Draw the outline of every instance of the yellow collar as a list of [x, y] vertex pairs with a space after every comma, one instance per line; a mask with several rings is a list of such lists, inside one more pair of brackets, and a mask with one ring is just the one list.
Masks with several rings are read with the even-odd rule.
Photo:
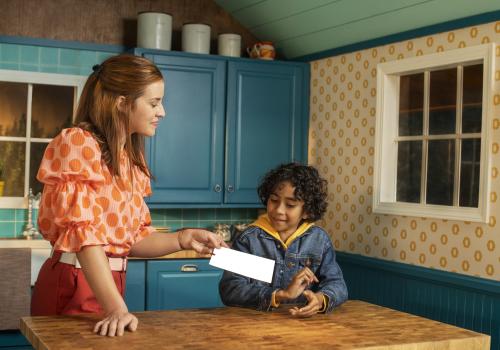
[[295, 232], [284, 242], [282, 240], [278, 232], [274, 228], [271, 223], [267, 214], [263, 214], [254, 222], [250, 225], [256, 226], [262, 229], [276, 239], [282, 243], [286, 248], [298, 237], [308, 230], [314, 223], [305, 222], [299, 226]]

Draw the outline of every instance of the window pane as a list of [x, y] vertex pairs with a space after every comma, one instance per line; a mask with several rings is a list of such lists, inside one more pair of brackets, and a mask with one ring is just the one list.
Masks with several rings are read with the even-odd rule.
[[0, 180], [4, 181], [4, 187], [3, 196], [16, 197], [24, 197], [25, 157], [26, 143], [22, 142], [0, 141], [0, 154], [1, 156], [0, 160], [3, 170], [0, 176]]
[[483, 64], [478, 64], [480, 65], [466, 66], [463, 70], [463, 100], [462, 123], [462, 133], [468, 133], [481, 132], [482, 102], [483, 69]]
[[68, 86], [59, 86], [34, 84], [33, 89], [32, 116], [32, 129], [31, 133], [32, 137], [43, 138], [53, 138], [64, 128], [71, 126], [72, 122], [74, 96], [75, 88]]
[[30, 172], [29, 185], [32, 189], [33, 193], [35, 195], [43, 190], [43, 184], [39, 182], [36, 178], [45, 149], [46, 149], [47, 143], [35, 143], [31, 143], [30, 164]]
[[0, 82], [0, 136], [12, 136], [25, 137], [26, 135], [27, 105], [28, 85], [24, 83]]
[[480, 165], [481, 139], [467, 139], [462, 141], [461, 166], [460, 191], [460, 201], [459, 205], [463, 207], [478, 207]]
[[397, 181], [397, 191], [396, 200], [402, 202], [420, 203], [421, 183], [421, 172], [422, 150], [422, 141], [404, 141], [398, 143], [398, 158]]
[[455, 133], [456, 127], [456, 106], [457, 72], [456, 68], [449, 69], [430, 72], [430, 86], [429, 119], [429, 134], [450, 134]]
[[455, 140], [435, 140], [429, 141], [428, 154], [427, 192], [426, 202], [429, 204], [453, 205], [454, 172], [455, 152]]
[[424, 74], [422, 73], [400, 77], [399, 120], [399, 136], [418, 135], [422, 135], [424, 88]]

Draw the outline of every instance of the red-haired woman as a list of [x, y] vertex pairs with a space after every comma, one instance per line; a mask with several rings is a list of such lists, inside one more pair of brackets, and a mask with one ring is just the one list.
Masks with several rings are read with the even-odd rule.
[[150, 172], [144, 158], [144, 136], [153, 136], [160, 120], [165, 116], [162, 100], [164, 93], [164, 79], [158, 68], [147, 59], [131, 55], [119, 55], [107, 59], [100, 65], [95, 66], [85, 85], [77, 109], [75, 127], [64, 130], [47, 146], [37, 177], [45, 185], [40, 205], [38, 224], [44, 238], [50, 241], [53, 247], [53, 254], [43, 265], [34, 288], [31, 309], [32, 315], [74, 314], [88, 312], [101, 312], [105, 317], [95, 325], [94, 332], [107, 336], [122, 335], [125, 329], [135, 331], [139, 320], [128, 311], [124, 299], [126, 256], [149, 257], [159, 256], [184, 249], [193, 249], [202, 253], [209, 253], [212, 248], [224, 245], [219, 237], [208, 231], [200, 229], [187, 229], [171, 234], [157, 234], [151, 226], [151, 218], [143, 197], [151, 195]]

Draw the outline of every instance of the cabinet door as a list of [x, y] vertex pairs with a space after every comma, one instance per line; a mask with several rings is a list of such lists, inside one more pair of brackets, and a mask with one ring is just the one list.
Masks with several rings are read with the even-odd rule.
[[145, 301], [146, 297], [145, 293], [146, 289], [146, 262], [143, 260], [131, 260], [129, 259], [127, 263], [126, 285], [125, 292], [125, 301], [129, 311], [145, 311]]
[[148, 261], [147, 276], [147, 310], [163, 310], [193, 308], [206, 308], [219, 307], [223, 306], [219, 296], [218, 287], [219, 282], [222, 276], [222, 270], [214, 268], [208, 264], [208, 260], [199, 259], [195, 260], [168, 260]]
[[149, 203], [222, 203], [224, 130], [225, 98], [225, 60], [214, 59], [168, 56], [146, 54], [145, 56], [155, 62], [165, 76], [165, 95], [163, 102], [166, 112], [166, 118], [161, 121], [155, 136], [147, 141], [146, 148], [148, 161], [155, 179], [152, 183], [153, 195], [148, 199]]
[[280, 64], [276, 62], [243, 62], [231, 61], [228, 66], [227, 103], [227, 133], [225, 203], [259, 203], [256, 191], [260, 178], [269, 170], [280, 164], [295, 161], [305, 161], [306, 150], [308, 93], [305, 78], [308, 74], [304, 64]]

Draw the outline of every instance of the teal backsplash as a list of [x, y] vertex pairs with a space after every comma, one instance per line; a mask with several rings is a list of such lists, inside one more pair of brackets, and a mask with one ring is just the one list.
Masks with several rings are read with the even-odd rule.
[[38, 72], [80, 75], [89, 75], [92, 71], [92, 66], [103, 61], [107, 58], [117, 53], [113, 52], [106, 52], [81, 49], [73, 49], [24, 45], [0, 43], [0, 69], [17, 70]]
[[[151, 214], [153, 226], [164, 227], [168, 227], [174, 230], [184, 227], [193, 227], [213, 229], [215, 223], [226, 223], [230, 224], [239, 223], [249, 223], [255, 220], [258, 214], [258, 209], [234, 208], [218, 208], [216, 209], [152, 209]], [[22, 238], [22, 233], [27, 223], [28, 217], [27, 209], [0, 209], [0, 237], [5, 238]], [[33, 217], [36, 226], [37, 211], [35, 209]]]

